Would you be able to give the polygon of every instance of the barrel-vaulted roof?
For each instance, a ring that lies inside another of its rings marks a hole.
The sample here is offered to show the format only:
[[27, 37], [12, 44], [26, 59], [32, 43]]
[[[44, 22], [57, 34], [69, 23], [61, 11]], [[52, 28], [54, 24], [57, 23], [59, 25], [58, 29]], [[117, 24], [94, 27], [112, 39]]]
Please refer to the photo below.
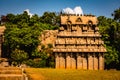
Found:
[[82, 16], [84, 15], [80, 16], [73, 15], [69, 15], [67, 16], [61, 16], [61, 24], [63, 24], [63, 25], [68, 23], [69, 22], [72, 24], [89, 24], [87, 23], [92, 22], [92, 24], [96, 25], [98, 23], [97, 18], [98, 17], [92, 16]]

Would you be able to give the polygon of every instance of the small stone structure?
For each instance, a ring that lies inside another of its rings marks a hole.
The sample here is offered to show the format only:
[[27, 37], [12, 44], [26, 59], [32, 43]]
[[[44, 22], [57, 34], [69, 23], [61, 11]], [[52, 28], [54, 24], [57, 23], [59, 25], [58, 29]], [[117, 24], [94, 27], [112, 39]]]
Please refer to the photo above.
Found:
[[101, 40], [101, 36], [98, 31], [99, 31], [99, 29], [97, 25], [98, 21], [97, 22], [97, 17], [90, 15], [84, 15], [79, 16], [73, 15], [68, 14], [70, 15], [61, 15], [61, 25], [57, 35], [57, 38], [55, 42], [55, 46], [53, 50], [53, 51], [55, 55], [55, 67], [57, 68], [76, 69], [80, 69], [97, 70], [103, 70], [104, 68], [104, 54], [106, 51], [105, 47], [103, 46], [104, 42]]

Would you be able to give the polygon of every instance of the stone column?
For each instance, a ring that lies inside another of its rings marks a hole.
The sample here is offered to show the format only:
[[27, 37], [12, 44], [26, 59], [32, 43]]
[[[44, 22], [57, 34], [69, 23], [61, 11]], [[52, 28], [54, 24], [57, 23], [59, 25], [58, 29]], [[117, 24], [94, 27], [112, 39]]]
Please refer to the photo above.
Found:
[[104, 69], [104, 65], [105, 67], [104, 62], [104, 53], [102, 53], [102, 57], [103, 63], [102, 62], [103, 66], [103, 71]]
[[87, 55], [84, 55], [87, 53], [83, 53], [83, 69], [87, 69]]
[[98, 70], [98, 53], [94, 53], [94, 54], [93, 58], [94, 56], [93, 62], [94, 62], [93, 66], [94, 70]]
[[91, 53], [88, 53], [88, 68], [89, 70], [93, 70], [93, 57]]
[[99, 53], [99, 70], [104, 70], [104, 62], [103, 53]]
[[70, 53], [66, 53], [66, 69], [70, 69], [71, 67], [71, 58]]
[[55, 66], [56, 68], [60, 68], [60, 60], [59, 53], [55, 53]]
[[63, 53], [63, 58], [62, 56], [63, 60], [62, 58], [63, 65], [62, 69], [63, 67], [65, 70], [66, 63], [66, 58], [64, 57], [66, 57], [65, 53]]
[[77, 69], [82, 69], [83, 60], [82, 59], [82, 54], [81, 53], [77, 53]]
[[71, 67], [72, 69], [76, 69], [76, 53], [71, 53]]
[[62, 53], [60, 53], [60, 68], [63, 69], [65, 68], [65, 61], [64, 54]]

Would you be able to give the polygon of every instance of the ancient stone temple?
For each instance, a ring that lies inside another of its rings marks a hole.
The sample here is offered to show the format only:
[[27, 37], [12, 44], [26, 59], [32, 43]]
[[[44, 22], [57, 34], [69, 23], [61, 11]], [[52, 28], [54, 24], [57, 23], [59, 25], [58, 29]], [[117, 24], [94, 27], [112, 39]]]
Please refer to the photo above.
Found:
[[58, 68], [75, 69], [80, 69], [97, 70], [103, 70], [104, 68], [104, 54], [106, 51], [105, 47], [103, 46], [104, 42], [101, 40], [101, 36], [99, 32], [98, 33], [99, 29], [97, 25], [98, 22], [96, 17], [92, 15], [84, 15], [79, 16], [75, 15], [70, 15], [71, 14], [67, 15], [61, 15], [61, 25], [59, 30], [57, 36], [55, 43], [55, 47], [54, 47], [53, 51], [55, 55], [55, 67]]

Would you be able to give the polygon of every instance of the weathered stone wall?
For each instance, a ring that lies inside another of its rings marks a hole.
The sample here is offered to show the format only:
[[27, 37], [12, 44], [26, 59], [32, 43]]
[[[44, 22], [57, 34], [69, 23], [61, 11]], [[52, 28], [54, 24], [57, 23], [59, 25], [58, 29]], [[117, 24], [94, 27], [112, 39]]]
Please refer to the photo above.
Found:
[[42, 44], [38, 46], [39, 51], [41, 49], [41, 45], [45, 45], [47, 47], [48, 44], [52, 44], [54, 48], [55, 41], [57, 36], [58, 30], [44, 30], [41, 35], [39, 39], [40, 39], [41, 43], [39, 44]]

